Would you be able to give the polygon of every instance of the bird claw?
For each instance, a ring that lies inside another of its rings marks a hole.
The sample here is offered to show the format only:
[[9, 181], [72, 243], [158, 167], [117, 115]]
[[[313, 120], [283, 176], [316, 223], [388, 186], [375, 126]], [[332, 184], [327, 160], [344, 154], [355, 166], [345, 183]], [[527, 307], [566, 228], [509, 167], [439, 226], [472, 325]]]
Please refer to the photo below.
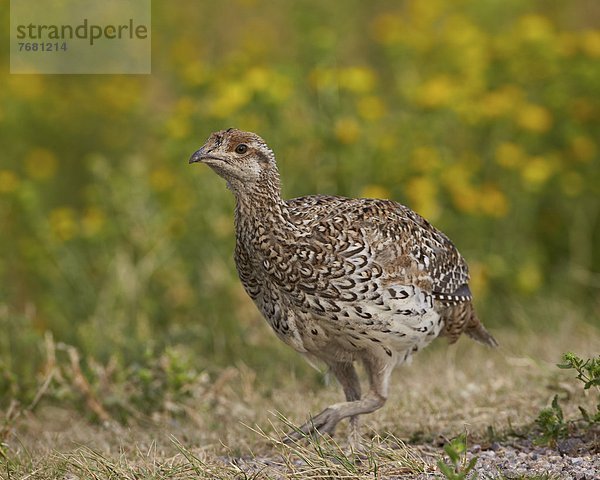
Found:
[[340, 419], [338, 411], [336, 409], [329, 407], [308, 421], [303, 425], [290, 432], [283, 438], [283, 443], [288, 444], [293, 443], [303, 439], [309, 436], [314, 436], [326, 434], [331, 435], [335, 429]]

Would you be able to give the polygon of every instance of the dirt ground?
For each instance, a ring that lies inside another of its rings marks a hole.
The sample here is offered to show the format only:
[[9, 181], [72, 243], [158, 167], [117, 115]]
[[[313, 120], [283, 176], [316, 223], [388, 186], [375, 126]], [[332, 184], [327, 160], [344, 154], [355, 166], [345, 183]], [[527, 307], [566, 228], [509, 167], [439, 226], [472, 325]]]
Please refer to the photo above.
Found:
[[555, 368], [564, 352], [573, 351], [584, 357], [597, 354], [600, 341], [599, 329], [580, 323], [565, 322], [553, 333], [494, 331], [502, 346], [494, 351], [466, 339], [448, 348], [444, 340], [415, 357], [413, 365], [400, 367], [395, 371], [390, 397], [384, 408], [362, 419], [363, 451], [350, 453], [346, 438], [346, 425], [341, 426], [333, 439], [316, 438], [288, 446], [279, 441], [288, 421], [296, 425], [343, 397], [335, 381], [320, 387], [295, 378], [286, 379], [277, 390], [261, 384], [261, 374], [239, 364], [225, 370], [191, 401], [181, 407], [186, 415], [156, 415], [127, 426], [110, 421], [99, 424], [88, 421], [86, 414], [43, 402], [33, 413], [26, 413], [8, 427], [0, 457], [0, 478], [60, 478], [64, 479], [103, 478], [429, 478], [440, 476], [437, 461], [449, 462], [442, 448], [451, 439], [463, 433], [467, 435], [467, 452], [461, 456], [461, 463], [477, 456], [476, 470], [482, 478], [555, 478], [594, 479], [600, 476], [600, 429], [584, 429], [574, 424], [568, 437], [549, 447], [536, 444], [535, 418], [557, 393], [567, 420], [580, 418], [579, 405], [592, 409], [597, 401], [592, 392], [584, 392], [573, 373]]

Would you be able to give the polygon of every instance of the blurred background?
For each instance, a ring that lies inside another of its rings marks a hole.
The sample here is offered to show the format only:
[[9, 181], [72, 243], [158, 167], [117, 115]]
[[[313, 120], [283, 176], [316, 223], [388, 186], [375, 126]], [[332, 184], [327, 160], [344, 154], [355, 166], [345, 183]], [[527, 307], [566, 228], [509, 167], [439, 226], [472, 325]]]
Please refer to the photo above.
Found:
[[[227, 365], [245, 365], [275, 382], [282, 369], [302, 377], [308, 371], [301, 358], [276, 339], [243, 291], [234, 269], [233, 198], [222, 180], [203, 165], [188, 166], [188, 158], [214, 130], [230, 127], [256, 131], [277, 153], [286, 198], [314, 193], [390, 198], [410, 206], [448, 234], [469, 262], [479, 314], [501, 342], [503, 329], [551, 329], [567, 319], [600, 325], [600, 4], [594, 0], [316, 1], [205, 1], [152, 2], [152, 75], [9, 75], [5, 67], [0, 76], [0, 404], [32, 398], [48, 364], [48, 345], [76, 349], [85, 360], [81, 370], [97, 385], [99, 365], [148, 390], [178, 390], [194, 372], [213, 372]], [[8, 25], [8, 0], [0, 0], [2, 21]], [[2, 42], [0, 54], [8, 66], [8, 42]]]

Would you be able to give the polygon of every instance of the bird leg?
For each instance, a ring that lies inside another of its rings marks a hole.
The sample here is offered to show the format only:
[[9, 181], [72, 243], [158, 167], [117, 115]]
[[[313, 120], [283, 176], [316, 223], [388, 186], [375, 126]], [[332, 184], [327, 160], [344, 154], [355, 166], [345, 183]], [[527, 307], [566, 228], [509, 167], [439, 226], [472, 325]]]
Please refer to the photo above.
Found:
[[358, 442], [358, 415], [372, 412], [382, 407], [386, 403], [388, 392], [389, 379], [395, 363], [381, 361], [374, 357], [370, 356], [363, 359], [370, 383], [370, 389], [364, 397], [360, 400], [360, 387], [354, 366], [349, 363], [340, 363], [331, 365], [333, 371], [345, 392], [347, 401], [331, 405], [296, 430], [288, 434], [284, 439], [284, 443], [291, 443], [315, 432], [331, 434], [341, 419], [351, 417], [351, 443]]
[[[331, 362], [329, 365], [331, 370], [336, 377], [343, 389], [347, 403], [360, 400], [361, 396], [361, 388], [359, 379], [355, 368], [353, 364], [349, 362]], [[350, 424], [349, 442], [352, 447], [356, 447], [360, 444], [359, 425], [359, 415], [354, 415], [349, 418]]]

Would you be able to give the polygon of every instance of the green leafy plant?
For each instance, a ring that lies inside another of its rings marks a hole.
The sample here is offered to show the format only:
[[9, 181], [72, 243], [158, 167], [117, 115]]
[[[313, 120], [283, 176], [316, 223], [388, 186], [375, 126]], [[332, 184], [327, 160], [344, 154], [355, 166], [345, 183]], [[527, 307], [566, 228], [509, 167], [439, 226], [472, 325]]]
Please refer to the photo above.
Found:
[[[582, 416], [582, 419], [590, 425], [600, 422], [600, 356], [585, 360], [570, 352], [563, 355], [563, 363], [557, 364], [558, 367], [565, 370], [572, 369], [578, 372], [576, 378], [580, 380], [584, 385], [584, 390], [589, 390], [592, 386], [598, 391], [599, 395], [595, 413], [589, 413], [583, 406], [578, 406]], [[558, 395], [555, 395], [550, 406], [541, 410], [536, 420], [536, 423], [541, 431], [540, 437], [536, 443], [554, 445], [558, 439], [563, 437], [568, 433], [570, 424], [574, 423], [574, 421], [565, 420], [562, 408], [559, 403], [558, 399]]]
[[590, 414], [583, 406], [578, 406], [584, 420], [590, 424], [600, 422], [600, 354], [598, 357], [585, 360], [585, 361], [573, 353], [569, 352], [563, 356], [563, 363], [556, 365], [562, 369], [574, 369], [577, 373], [576, 378], [584, 383], [584, 389], [587, 390], [594, 386], [599, 395], [595, 413]]
[[[475, 467], [478, 457], [473, 457], [468, 463], [466, 456], [467, 448], [466, 435], [463, 434], [452, 440], [443, 447], [450, 460], [450, 465], [441, 460], [436, 463], [441, 473], [449, 480], [465, 480]], [[477, 475], [475, 472], [471, 478], [476, 479]]]
[[564, 436], [568, 429], [564, 417], [562, 409], [558, 402], [558, 395], [555, 395], [550, 406], [541, 410], [536, 420], [536, 423], [541, 430], [541, 435], [537, 442], [541, 444], [547, 444], [551, 445], [555, 444], [557, 439]]

